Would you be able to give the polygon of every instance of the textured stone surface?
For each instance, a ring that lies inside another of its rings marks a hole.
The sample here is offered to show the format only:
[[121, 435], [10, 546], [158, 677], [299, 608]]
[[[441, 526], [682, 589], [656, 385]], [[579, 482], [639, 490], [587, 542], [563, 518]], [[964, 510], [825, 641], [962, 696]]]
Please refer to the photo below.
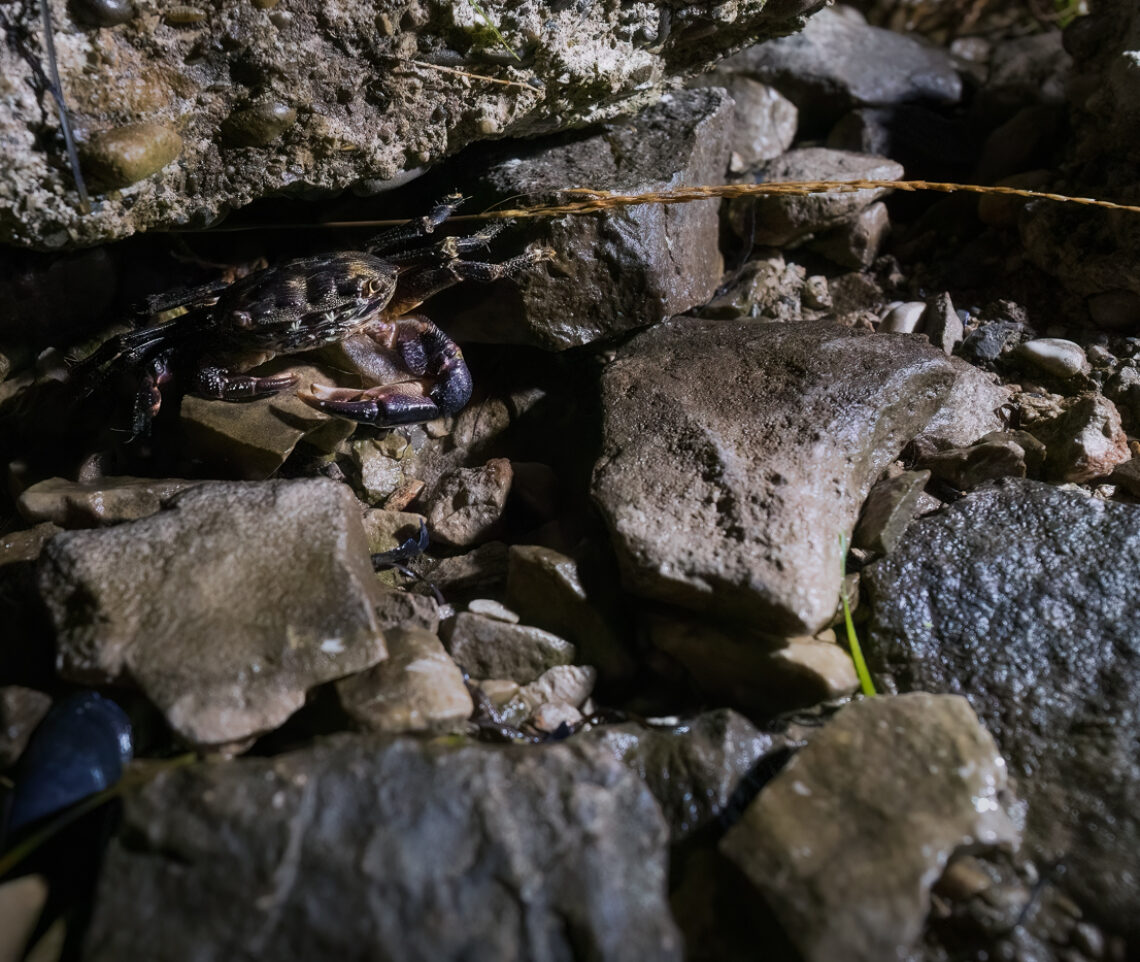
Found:
[[1038, 406], [1032, 403], [1035, 399], [1025, 393], [1018, 396], [1022, 428], [1045, 445], [1046, 479], [1062, 482], [1084, 482], [1110, 474], [1115, 466], [1130, 459], [1131, 454], [1119, 413], [1112, 401], [1099, 394], [1086, 393], [1075, 397], [1065, 398], [1054, 404], [1048, 398]]
[[49, 522], [66, 527], [87, 527], [140, 519], [159, 511], [163, 503], [178, 492], [199, 483], [180, 479], [160, 479], [117, 477], [106, 477], [97, 482], [79, 483], [60, 478], [52, 478], [39, 482], [23, 492], [17, 502], [21, 515], [30, 522]]
[[865, 334], [827, 323], [770, 324], [678, 318], [630, 341], [603, 374], [604, 448], [594, 472], [594, 496], [611, 527], [626, 585], [637, 594], [692, 608], [755, 619], [770, 633], [811, 634], [834, 615], [840, 583], [840, 534], [849, 537], [870, 485], [909, 439], [920, 432], [952, 387], [956, 371], [944, 355], [919, 338]]
[[[333, 8], [313, 0], [266, 8], [244, 3], [202, 10], [189, 20], [174, 18], [189, 9], [140, 0], [133, 18], [98, 30], [73, 18], [71, 4], [52, 2], [61, 78], [76, 132], [93, 178], [92, 212], [83, 216], [58, 137], [58, 120], [48, 97], [38, 104], [31, 69], [11, 43], [0, 50], [0, 141], [8, 146], [0, 186], [0, 240], [41, 247], [102, 241], [161, 226], [206, 226], [228, 210], [283, 189], [307, 197], [356, 185], [365, 192], [385, 188], [477, 140], [551, 132], [605, 120], [652, 102], [671, 79], [698, 70], [742, 44], [798, 28], [797, 14], [819, 7], [811, 0], [768, 11], [762, 0], [733, 0], [710, 11], [686, 4], [613, 6], [594, 0], [569, 7], [539, 0], [516, 3], [488, 0], [480, 6], [521, 60], [513, 60], [479, 10], [469, 4], [350, 0]], [[6, 14], [39, 56], [39, 10], [21, 7]]]
[[389, 658], [374, 667], [336, 682], [337, 694], [346, 712], [366, 730], [393, 733], [458, 729], [472, 713], [473, 704], [459, 668], [448, 655], [438, 637], [424, 628], [393, 628], [384, 633]]
[[[531, 231], [534, 239], [555, 251], [554, 260], [497, 288], [500, 295], [468, 310], [461, 309], [448, 318], [448, 331], [465, 340], [531, 344], [558, 351], [653, 324], [707, 301], [721, 281], [722, 263], [718, 245], [719, 203], [710, 200], [678, 205], [642, 205], [594, 215], [545, 219]], [[511, 158], [494, 166], [481, 178], [498, 196], [535, 203], [560, 197], [564, 188], [578, 186], [629, 194], [694, 184], [720, 184], [725, 179], [733, 117], [733, 103], [721, 89], [705, 88], [674, 92], [627, 123], [608, 125], [594, 136], [514, 148]]]
[[852, 535], [851, 546], [878, 553], [888, 553], [898, 541], [918, 510], [925, 486], [931, 475], [929, 470], [905, 471], [893, 477], [882, 479], [872, 487], [862, 507], [858, 523]]
[[380, 594], [369, 560], [358, 506], [347, 487], [323, 480], [254, 483], [206, 483], [177, 495], [169, 509], [149, 518], [105, 529], [61, 533], [47, 545], [40, 560], [39, 587], [57, 633], [60, 671], [68, 679], [97, 684], [132, 682], [158, 706], [176, 733], [193, 744], [231, 743], [275, 728], [304, 703], [305, 691], [317, 684], [367, 668], [386, 657], [374, 606]]
[[529, 960], [589, 957], [604, 962], [681, 959], [680, 941], [665, 900], [667, 828], [647, 787], [603, 748], [579, 743], [525, 748], [345, 735], [289, 755], [196, 767], [158, 777], [127, 800], [123, 830], [107, 854], [85, 957], [95, 962], [133, 958], [218, 962], [250, 957], [285, 960], [398, 958], [415, 962], [461, 959]]
[[481, 467], [457, 469], [443, 478], [427, 511], [428, 526], [433, 539], [449, 545], [466, 546], [489, 540], [503, 512], [512, 481], [511, 463], [506, 458], [493, 458]]
[[506, 678], [524, 685], [536, 680], [546, 670], [557, 665], [569, 665], [575, 660], [575, 647], [560, 637], [532, 626], [510, 624], [464, 611], [457, 616], [447, 637], [448, 650], [457, 663], [474, 679]]
[[0, 771], [10, 768], [22, 753], [33, 731], [51, 707], [51, 698], [45, 693], [32, 689], [14, 685], [0, 686]]
[[676, 843], [711, 825], [727, 811], [734, 794], [756, 765], [765, 757], [786, 750], [789, 739], [783, 735], [761, 732], [744, 717], [727, 708], [703, 714], [672, 727], [649, 727], [634, 723], [596, 727], [582, 736], [583, 740], [597, 742], [639, 774], [660, 804], [670, 827], [672, 843]]
[[1029, 854], [1047, 863], [1061, 857], [1067, 872], [1057, 880], [1097, 919], [1140, 938], [1137, 888], [1120, 880], [1140, 877], [1140, 762], [1134, 736], [1140, 717], [1140, 641], [1133, 627], [1140, 616], [1140, 508], [1105, 502], [1036, 482], [1008, 480], [975, 492], [936, 515], [916, 522], [893, 554], [863, 572], [871, 594], [873, 619], [865, 645], [873, 672], [897, 688], [955, 692], [966, 695], [1001, 747], [1029, 808], [1026, 832]]
[[806, 962], [829, 962], [838, 958], [876, 962], [899, 957], [917, 939], [930, 908], [930, 890], [957, 849], [1017, 845], [1017, 830], [1003, 806], [1007, 771], [992, 739], [963, 698], [920, 693], [897, 697], [878, 697], [847, 706], [766, 786], [720, 843], [721, 851], [738, 864], [767, 901]]

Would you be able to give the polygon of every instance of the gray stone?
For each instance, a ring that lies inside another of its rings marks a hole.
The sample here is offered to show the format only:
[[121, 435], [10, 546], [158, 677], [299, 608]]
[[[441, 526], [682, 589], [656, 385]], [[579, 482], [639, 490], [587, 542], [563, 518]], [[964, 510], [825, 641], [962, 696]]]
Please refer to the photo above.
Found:
[[898, 688], [956, 692], [966, 695], [1000, 745], [1028, 807], [1026, 837], [1028, 856], [1046, 863], [1061, 857], [1067, 872], [1055, 879], [1094, 917], [1115, 930], [1140, 935], [1138, 889], [1120, 880], [1140, 877], [1140, 778], [1134, 736], [1140, 717], [1140, 637], [1133, 628], [1140, 617], [1140, 511], [1135, 506], [1108, 503], [1032, 481], [1006, 480], [968, 495], [939, 514], [916, 522], [893, 554], [863, 571], [872, 602], [872, 623], [865, 644], [870, 666], [882, 683]]
[[639, 595], [690, 608], [757, 621], [770, 633], [809, 634], [829, 623], [835, 609], [841, 578], [839, 535], [849, 536], [870, 485], [943, 403], [957, 375], [953, 364], [921, 338], [870, 334], [827, 323], [762, 324], [677, 318], [630, 341], [603, 374], [604, 439], [602, 456], [595, 467], [593, 493], [611, 529], [626, 586]]
[[918, 329], [925, 310], [925, 303], [917, 301], [898, 303], [890, 309], [883, 318], [879, 330], [883, 333], [915, 333]]
[[552, 549], [536, 545], [513, 545], [509, 550], [507, 576], [507, 601], [526, 623], [537, 626], [575, 643], [583, 662], [594, 665], [608, 681], [624, 678], [634, 671], [634, 663], [613, 623], [613, 612], [606, 605], [621, 603], [612, 594], [586, 589], [577, 561]]
[[[817, 233], [852, 221], [866, 208], [888, 193], [888, 188], [865, 188], [856, 190], [822, 192], [807, 194], [779, 194], [737, 199], [730, 202], [728, 217], [739, 235], [751, 237], [757, 245], [783, 246]], [[767, 163], [757, 174], [758, 182], [841, 181], [889, 181], [903, 178], [903, 166], [887, 158], [814, 147], [794, 149]]]
[[1045, 447], [1036, 438], [1024, 431], [1010, 432], [993, 432], [972, 445], [945, 449], [921, 456], [916, 463], [935, 477], [961, 491], [969, 490], [983, 483], [1006, 477], [1024, 478], [1030, 475], [1039, 476], [1045, 459]]
[[782, 255], [777, 252], [767, 256], [748, 261], [740, 270], [728, 289], [699, 308], [696, 312], [702, 317], [724, 319], [752, 317], [781, 322], [802, 319], [801, 294], [804, 288], [806, 272], [801, 265], [787, 263]]
[[890, 220], [886, 205], [877, 201], [859, 213], [851, 222], [828, 232], [811, 243], [811, 249], [842, 267], [850, 269], [860, 269], [868, 267], [874, 262], [890, 230]]
[[493, 458], [481, 467], [456, 469], [442, 479], [427, 511], [428, 526], [433, 539], [448, 545], [467, 546], [490, 539], [503, 512], [512, 481], [511, 463], [505, 458]]
[[378, 621], [383, 629], [401, 629], [420, 628], [433, 634], [437, 633], [440, 623], [440, 607], [437, 601], [429, 595], [414, 594], [408, 591], [389, 589], [383, 590], [375, 606]]
[[79, 483], [60, 478], [51, 478], [31, 486], [20, 495], [17, 506], [22, 516], [32, 522], [50, 522], [65, 527], [89, 527], [139, 519], [158, 512], [163, 503], [178, 492], [200, 482], [178, 479], [156, 479], [121, 477], [107, 477], [92, 483]]
[[962, 357], [988, 369], [992, 368], [994, 362], [1002, 358], [1017, 347], [1023, 340], [1027, 339], [1025, 325], [1016, 320], [997, 319], [982, 321], [979, 326], [965, 337], [962, 348]]
[[995, 376], [982, 371], [959, 358], [949, 358], [957, 376], [942, 406], [930, 421], [923, 432], [924, 437], [935, 439], [944, 444], [960, 446], [969, 445], [984, 435], [1003, 429], [1005, 422], [1000, 413], [1009, 404], [1013, 393], [1011, 389], [997, 382]]
[[336, 682], [337, 695], [347, 714], [365, 730], [391, 733], [456, 730], [460, 728], [475, 708], [459, 668], [448, 655], [437, 636], [421, 628], [396, 628], [385, 632], [388, 659], [367, 670]]
[[1046, 446], [1046, 480], [1066, 482], [1084, 482], [1110, 474], [1115, 466], [1130, 459], [1131, 454], [1118, 411], [1113, 403], [1102, 395], [1088, 393], [1060, 400], [1054, 407], [1041, 404], [1042, 399], [1024, 393], [1017, 396], [1023, 429], [1041, 441]]
[[963, 698], [919, 693], [895, 697], [876, 697], [844, 707], [762, 791], [720, 843], [721, 851], [736, 862], [769, 903], [805, 962], [829, 962], [838, 958], [874, 962], [900, 957], [918, 938], [929, 910], [930, 890], [957, 849], [1017, 845], [1018, 834], [1005, 808], [1006, 769], [993, 741]]
[[[538, 239], [555, 252], [554, 260], [503, 285], [498, 296], [448, 317], [449, 333], [466, 340], [529, 344], [559, 351], [653, 324], [709, 300], [719, 284], [724, 269], [718, 246], [719, 201], [709, 200], [670, 206], [651, 204], [628, 207], [589, 216], [564, 216], [542, 220]], [[491, 168], [482, 179], [503, 198], [525, 196], [529, 203], [565, 198], [564, 189], [573, 185], [628, 194], [687, 185], [723, 183], [728, 160], [733, 103], [720, 88], [704, 88], [672, 93], [628, 123], [609, 125], [593, 137], [514, 149], [510, 159]]]
[[670, 827], [671, 841], [675, 844], [712, 825], [729, 810], [733, 795], [762, 758], [787, 750], [789, 739], [784, 735], [761, 732], [744, 717], [728, 709], [720, 709], [680, 723], [674, 728], [650, 727], [635, 723], [599, 726], [582, 735], [582, 740], [600, 744], [637, 773], [657, 799]]
[[14, 685], [0, 686], [0, 771], [10, 768], [21, 755], [32, 733], [50, 709], [52, 701], [49, 695], [33, 689]]
[[1088, 371], [1090, 366], [1084, 350], [1080, 345], [1062, 338], [1037, 338], [1022, 343], [1014, 352], [1013, 356], [1046, 373], [1062, 379], [1068, 379], [1077, 374]]
[[1005, 102], [1035, 102], [1059, 104], [1063, 102], [1071, 60], [1063, 47], [1061, 31], [1048, 30], [1026, 36], [1006, 39], [995, 45], [990, 61], [990, 69], [986, 84], [986, 94], [990, 97], [999, 97]]
[[291, 960], [399, 958], [411, 962], [454, 959], [523, 960], [577, 958], [584, 951], [600, 962], [680, 961], [682, 948], [666, 899], [667, 828], [648, 788], [603, 748], [578, 742], [532, 748], [378, 736], [340, 736], [288, 755], [197, 766], [159, 776], [126, 799], [123, 830], [107, 852], [84, 956], [92, 962], [137, 958], [206, 962], [251, 958]]
[[955, 308], [948, 292], [942, 292], [929, 298], [919, 326], [920, 330], [927, 335], [932, 344], [942, 349], [947, 355], [951, 355], [964, 338], [964, 326], [961, 318]]
[[[711, 13], [703, 8], [614, 7], [594, 0], [569, 8], [543, 0], [435, 7], [420, 1], [342, 2], [334, 12], [314, 0], [298, 0], [285, 8], [246, 4], [210, 11], [183, 24], [150, 9], [117, 26], [95, 29], [72, 20], [72, 8], [60, 7], [55, 22], [61, 81], [91, 175], [102, 174], [102, 183], [92, 182], [92, 210], [84, 215], [58, 137], [55, 109], [40, 110], [32, 66], [10, 45], [0, 52], [5, 109], [0, 116], [0, 141], [9, 145], [0, 192], [0, 241], [44, 248], [94, 244], [150, 229], [210, 225], [228, 210], [282, 190], [311, 198], [353, 187], [365, 193], [391, 188], [474, 142], [506, 137], [530, 137], [598, 123], [654, 103], [665, 89], [748, 42], [798, 28], [798, 14], [819, 6], [815, 0], [771, 12], [762, 0], [731, 0]], [[13, 28], [39, 36], [39, 13], [30, 9], [11, 12]], [[35, 116], [42, 132], [26, 125]]]
[[473, 679], [506, 678], [524, 685], [534, 681], [552, 666], [573, 664], [576, 655], [574, 646], [560, 637], [531, 626], [510, 624], [469, 612], [463, 612], [456, 617], [446, 638], [450, 655]]
[[775, 158], [790, 148], [795, 138], [798, 116], [798, 108], [774, 88], [744, 76], [716, 71], [696, 79], [693, 85], [726, 87], [735, 104], [729, 170], [739, 174], [763, 161]]
[[483, 598], [470, 601], [467, 606], [468, 612], [508, 624], [517, 625], [520, 620], [518, 615], [501, 603], [492, 599]]
[[875, 27], [834, 9], [824, 9], [811, 18], [799, 34], [755, 46], [730, 59], [721, 69], [731, 69], [773, 85], [792, 100], [813, 124], [836, 119], [844, 110], [860, 106], [881, 106], [924, 100], [939, 103], [955, 103], [961, 98], [962, 84], [949, 56], [944, 51], [924, 45], [910, 36]]
[[200, 746], [231, 743], [274, 729], [303, 704], [306, 691], [317, 684], [372, 666], [386, 656], [374, 608], [378, 595], [356, 501], [346, 487], [324, 479], [257, 483], [206, 483], [181, 493], [159, 515], [105, 529], [64, 533], [50, 541], [39, 561], [39, 588], [57, 633], [60, 671], [67, 679], [96, 684], [132, 682], [158, 707], [178, 736]]
[[861, 510], [859, 521], [853, 532], [851, 543], [853, 547], [877, 553], [887, 553], [895, 546], [916, 515], [925, 486], [931, 475], [929, 470], [905, 471], [895, 476], [879, 480], [870, 490]]

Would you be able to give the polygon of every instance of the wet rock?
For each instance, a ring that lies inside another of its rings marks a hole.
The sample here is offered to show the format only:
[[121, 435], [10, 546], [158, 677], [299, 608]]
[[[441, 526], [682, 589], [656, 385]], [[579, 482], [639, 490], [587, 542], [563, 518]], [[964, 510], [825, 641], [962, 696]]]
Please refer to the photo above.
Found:
[[474, 709], [471, 697], [464, 684], [463, 673], [447, 653], [436, 635], [421, 628], [396, 628], [385, 632], [388, 659], [369, 669], [336, 682], [337, 695], [347, 714], [365, 730], [392, 733], [453, 730], [462, 726]]
[[73, 695], [54, 705], [34, 731], [12, 774], [14, 786], [9, 807], [1, 827], [17, 832], [36, 821], [61, 811], [75, 803], [106, 789], [118, 782], [133, 756], [132, 726], [126, 714], [115, 702], [89, 690]]
[[647, 625], [651, 642], [686, 670], [698, 690], [707, 698], [755, 715], [770, 715], [813, 705], [852, 693], [859, 686], [849, 654], [837, 645], [803, 638], [779, 639], [764, 636], [757, 628], [723, 627], [711, 622], [671, 614], [648, 617]]
[[341, 736], [288, 755], [200, 766], [160, 776], [126, 800], [123, 832], [107, 853], [85, 954], [93, 962], [127, 958], [164, 958], [172, 962], [232, 959], [241, 956], [296, 960], [322, 957], [432, 959], [487, 958], [505, 962], [576, 957], [584, 944], [597, 960], [680, 960], [680, 941], [666, 902], [666, 826], [648, 788], [603, 748], [578, 741], [532, 749], [372, 736]]
[[577, 562], [564, 554], [539, 545], [514, 545], [509, 549], [507, 579], [507, 601], [525, 622], [542, 628], [574, 643], [584, 662], [596, 666], [603, 677], [613, 680], [627, 676], [635, 667], [621, 637], [611, 622], [597, 591], [588, 592]]
[[21, 755], [33, 731], [47, 713], [51, 706], [51, 698], [42, 692], [21, 686], [7, 685], [0, 688], [0, 772], [11, 767]]
[[126, 125], [95, 133], [81, 148], [83, 166], [89, 176], [108, 188], [122, 188], [148, 178], [170, 164], [181, 154], [183, 143], [181, 137], [168, 127], [152, 122]]
[[938, 479], [961, 491], [969, 490], [983, 483], [1006, 477], [1024, 478], [1030, 474], [1038, 476], [1045, 460], [1045, 447], [1036, 438], [1024, 431], [996, 432], [985, 436], [972, 445], [941, 450], [920, 457], [917, 464]]
[[1100, 394], [1084, 394], [1052, 403], [1047, 399], [1022, 394], [1017, 396], [1023, 429], [1041, 441], [1046, 447], [1046, 480], [1082, 482], [1108, 475], [1116, 465], [1128, 460], [1131, 455], [1118, 411], [1113, 403]]
[[922, 693], [895, 697], [878, 697], [846, 706], [764, 789], [722, 841], [719, 848], [741, 868], [771, 906], [805, 961], [843, 958], [871, 962], [898, 957], [918, 939], [928, 912], [930, 890], [955, 850], [1017, 844], [1018, 834], [1005, 808], [1006, 769], [993, 741], [963, 698]]
[[890, 229], [890, 218], [885, 204], [876, 202], [860, 212], [852, 222], [827, 233], [811, 244], [811, 249], [839, 265], [851, 269], [867, 268], [876, 259]]
[[734, 794], [759, 762], [787, 750], [787, 736], [761, 732], [742, 716], [728, 709], [720, 709], [683, 722], [672, 728], [649, 727], [635, 723], [597, 727], [580, 737], [604, 747], [639, 775], [660, 804], [670, 828], [671, 840], [674, 844], [710, 826], [729, 809]]
[[1140, 514], [1134, 506], [1110, 503], [1036, 482], [1007, 480], [968, 495], [937, 515], [915, 522], [893, 554], [863, 571], [872, 602], [872, 621], [865, 645], [870, 666], [883, 685], [965, 694], [997, 740], [1027, 804], [1026, 853], [1043, 865], [1063, 858], [1067, 872], [1055, 880], [1097, 920], [1137, 937], [1138, 892], [1119, 880], [1140, 873], [1140, 783], [1132, 734], [1140, 720], [1140, 643], [1133, 628], [1140, 594]]
[[169, 509], [151, 517], [105, 529], [62, 533], [51, 541], [40, 560], [39, 588], [57, 632], [60, 670], [66, 678], [97, 684], [133, 682], [163, 713], [178, 736], [194, 744], [211, 745], [234, 742], [273, 729], [303, 704], [306, 691], [317, 684], [367, 668], [386, 657], [374, 606], [379, 596], [355, 499], [345, 486], [325, 480], [203, 484], [175, 496]]
[[964, 338], [964, 326], [961, 318], [955, 309], [949, 293], [943, 292], [929, 298], [919, 324], [920, 330], [927, 335], [933, 345], [942, 349], [947, 355], [951, 355]]
[[929, 470], [905, 471], [895, 476], [878, 481], [871, 489], [863, 505], [858, 523], [853, 531], [851, 543], [853, 547], [877, 553], [887, 553], [893, 548], [916, 515], [925, 486], [931, 475]]
[[[762, 0], [730, 0], [712, 12], [679, 6], [667, 16], [651, 5], [616, 7], [593, 1], [570, 8], [544, 0], [481, 4], [497, 31], [470, 5], [347, 1], [332, 12], [316, 0], [298, 0], [285, 6], [262, 1], [214, 11], [189, 24], [169, 22], [184, 11], [170, 6], [116, 29], [76, 30], [57, 12], [61, 82], [79, 130], [152, 129], [132, 150], [105, 148], [96, 155], [114, 176], [114, 185], [134, 184], [129, 194], [96, 194], [92, 212], [82, 216], [51, 111], [43, 118], [51, 137], [29, 130], [24, 118], [40, 116], [32, 68], [13, 47], [0, 52], [0, 70], [10, 102], [0, 121], [0, 142], [9, 145], [7, 175], [0, 194], [0, 241], [42, 247], [98, 243], [154, 228], [210, 225], [228, 210], [283, 191], [328, 195], [355, 185], [363, 193], [389, 188], [475, 142], [505, 137], [525, 138], [577, 129], [628, 114], [657, 101], [663, 91], [743, 45], [799, 26], [798, 15], [820, 5], [818, 0], [771, 12]], [[282, 120], [275, 111], [259, 123], [219, 122], [235, 112], [248, 110], [251, 93], [262, 103], [297, 110], [297, 120], [282, 137], [267, 135]], [[14, 28], [38, 35], [40, 14], [30, 8], [12, 13]], [[232, 149], [233, 128], [257, 131], [242, 140], [259, 145]], [[503, 51], [504, 42], [523, 59], [517, 62]]]
[[591, 694], [597, 677], [597, 671], [589, 666], [559, 665], [549, 669], [534, 681], [521, 687], [516, 695], [502, 707], [501, 712], [507, 724], [521, 726], [534, 716], [544, 705], [567, 705], [577, 708], [582, 707]]
[[988, 369], [992, 367], [993, 363], [1010, 352], [1026, 338], [1024, 325], [1016, 320], [992, 320], [983, 322], [965, 337], [962, 348], [962, 357]]
[[824, 9], [812, 17], [799, 34], [755, 46], [729, 60], [724, 66], [773, 85], [793, 101], [814, 128], [824, 125], [852, 107], [889, 105], [917, 101], [956, 103], [962, 94], [961, 81], [945, 51], [926, 46], [912, 37], [868, 25], [848, 10]]
[[[720, 282], [723, 266], [718, 245], [718, 201], [711, 200], [672, 206], [640, 205], [588, 217], [566, 216], [545, 221], [540, 241], [555, 251], [554, 260], [503, 285], [499, 296], [449, 318], [449, 331], [468, 340], [530, 344], [560, 351], [656, 323], [710, 299]], [[511, 158], [488, 171], [483, 180], [502, 197], [527, 196], [532, 204], [571, 184], [587, 184], [593, 189], [632, 193], [692, 184], [722, 184], [727, 167], [733, 103], [721, 89], [707, 88], [674, 92], [627, 124], [611, 125], [593, 137], [515, 151]]]
[[957, 376], [945, 401], [923, 432], [923, 437], [935, 439], [941, 443], [956, 446], [967, 446], [984, 435], [1001, 429], [1006, 425], [1001, 412], [1009, 406], [1013, 391], [998, 382], [994, 375], [983, 372], [958, 358], [949, 358]]
[[112, 524], [139, 519], [159, 512], [164, 502], [177, 493], [200, 482], [177, 479], [156, 479], [121, 477], [107, 477], [91, 483], [79, 483], [60, 478], [51, 478], [33, 485], [22, 493], [16, 503], [21, 514], [29, 522], [47, 522], [70, 528]]
[[506, 678], [524, 685], [534, 681], [552, 666], [573, 664], [576, 654], [574, 646], [560, 637], [531, 626], [510, 624], [469, 612], [463, 612], [457, 616], [446, 639], [451, 656], [473, 679]]
[[503, 512], [512, 481], [512, 470], [509, 460], [495, 457], [479, 468], [460, 468], [444, 476], [427, 510], [428, 525], [433, 539], [448, 545], [466, 546], [490, 539]]
[[1060, 338], [1038, 338], [1021, 343], [1012, 356], [1050, 375], [1067, 380], [1075, 375], [1089, 370], [1089, 365], [1084, 349], [1074, 342]]
[[602, 455], [595, 468], [593, 493], [611, 529], [627, 587], [639, 595], [694, 609], [756, 621], [771, 633], [809, 634], [825, 625], [834, 613], [840, 584], [839, 535], [849, 535], [870, 485], [947, 398], [957, 371], [944, 355], [919, 339], [865, 333], [826, 323], [759, 324], [678, 318], [630, 341], [603, 374], [604, 435]]
[[[772, 195], [732, 200], [728, 217], [739, 235], [752, 237], [754, 244], [784, 246], [818, 232], [852, 221], [865, 209], [889, 192], [886, 188], [868, 188], [854, 191], [807, 194]], [[756, 174], [757, 182], [817, 181], [896, 180], [903, 176], [903, 167], [891, 159], [820, 148], [799, 148], [788, 152], [763, 166]]]

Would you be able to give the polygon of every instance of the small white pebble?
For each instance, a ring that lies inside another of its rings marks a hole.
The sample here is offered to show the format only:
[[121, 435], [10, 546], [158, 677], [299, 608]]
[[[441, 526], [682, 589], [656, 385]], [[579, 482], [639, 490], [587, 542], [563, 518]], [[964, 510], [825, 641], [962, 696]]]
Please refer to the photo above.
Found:
[[920, 319], [926, 307], [925, 303], [916, 301], [902, 303], [890, 309], [883, 318], [879, 328], [879, 332], [890, 333], [912, 333], [916, 331]]
[[541, 731], [550, 733], [556, 731], [562, 723], [573, 726], [582, 720], [582, 714], [572, 705], [562, 702], [551, 702], [542, 705], [535, 711], [532, 720], [533, 725]]
[[473, 599], [467, 606], [468, 611], [494, 620], [511, 624], [518, 624], [520, 619], [518, 615], [499, 602], [491, 599]]
[[1084, 350], [1077, 344], [1069, 340], [1058, 338], [1039, 338], [1024, 343], [1017, 350], [1018, 355], [1041, 370], [1058, 377], [1069, 378], [1087, 368], [1088, 362]]

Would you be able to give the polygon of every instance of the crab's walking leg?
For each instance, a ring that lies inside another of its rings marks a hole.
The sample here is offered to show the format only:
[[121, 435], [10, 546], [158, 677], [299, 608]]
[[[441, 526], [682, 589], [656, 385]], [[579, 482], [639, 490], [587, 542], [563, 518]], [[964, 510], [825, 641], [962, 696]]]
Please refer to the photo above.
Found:
[[195, 381], [195, 392], [203, 397], [233, 401], [251, 399], [280, 393], [295, 386], [298, 379], [297, 375], [288, 373], [262, 377], [232, 372], [224, 367], [207, 365], [199, 368]]
[[486, 283], [518, 275], [532, 268], [537, 264], [551, 259], [554, 253], [546, 248], [535, 246], [520, 255], [500, 263], [491, 263], [453, 259], [439, 266], [409, 271], [407, 275], [401, 277], [395, 294], [387, 309], [390, 316], [399, 316], [411, 310], [436, 293], [465, 280], [471, 280]]
[[382, 233], [373, 238], [365, 245], [365, 249], [370, 253], [382, 256], [389, 252], [398, 250], [433, 233], [435, 229], [450, 217], [465, 199], [458, 193], [445, 196], [432, 209], [427, 215], [412, 220], [405, 224]]

